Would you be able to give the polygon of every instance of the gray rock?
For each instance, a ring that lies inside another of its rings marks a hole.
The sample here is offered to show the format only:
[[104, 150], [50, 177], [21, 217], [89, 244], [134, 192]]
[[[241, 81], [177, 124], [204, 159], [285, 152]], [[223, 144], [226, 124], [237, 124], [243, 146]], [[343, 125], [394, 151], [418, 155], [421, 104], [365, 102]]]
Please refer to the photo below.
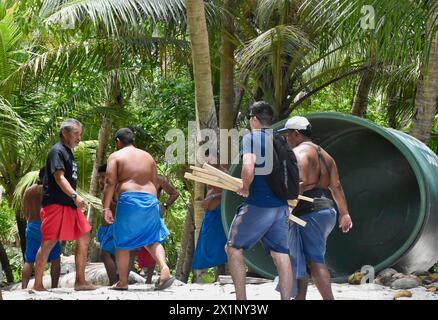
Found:
[[418, 277], [425, 277], [430, 276], [430, 273], [427, 271], [416, 271], [411, 274], [414, 275]]
[[426, 287], [428, 288], [433, 287], [437, 287], [438, 289], [438, 282], [433, 282], [435, 283], [431, 283], [431, 284]]
[[403, 289], [409, 289], [417, 287], [420, 285], [417, 279], [410, 277], [404, 277], [406, 278], [401, 278], [396, 280], [391, 284], [391, 288], [396, 290]]
[[396, 273], [392, 275], [392, 278], [395, 279], [400, 279], [405, 277], [406, 275], [402, 273]]
[[384, 277], [388, 277], [388, 276], [390, 277], [395, 274], [398, 273], [395, 269], [389, 268], [387, 268], [383, 270], [376, 276], [380, 278]]
[[374, 282], [376, 284], [382, 285], [385, 286], [389, 286], [397, 279], [393, 279], [392, 276], [387, 276], [383, 277], [377, 277]]

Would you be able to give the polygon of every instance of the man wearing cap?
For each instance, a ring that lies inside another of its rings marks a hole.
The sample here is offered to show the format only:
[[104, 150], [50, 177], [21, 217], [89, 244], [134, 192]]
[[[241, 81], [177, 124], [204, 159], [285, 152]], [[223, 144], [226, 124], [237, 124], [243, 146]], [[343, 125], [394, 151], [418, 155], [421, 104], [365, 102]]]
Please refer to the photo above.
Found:
[[293, 272], [298, 287], [295, 299], [300, 300], [305, 299], [307, 290], [308, 281], [306, 268], [308, 267], [315, 284], [323, 298], [327, 300], [334, 299], [331, 287], [330, 274], [325, 264], [326, 240], [336, 223], [336, 216], [335, 201], [339, 211], [339, 226], [345, 234], [352, 228], [352, 221], [349, 215], [345, 196], [339, 178], [337, 167], [333, 158], [322, 148], [311, 141], [311, 125], [306, 117], [294, 116], [287, 121], [284, 127], [277, 132], [284, 133], [290, 146], [292, 146], [297, 158], [300, 174], [300, 193], [308, 197], [315, 198], [315, 202], [300, 201], [293, 211], [294, 215], [299, 217], [307, 222], [306, 228], [295, 224], [291, 225], [289, 232], [289, 248]]
[[279, 278], [281, 299], [289, 301], [292, 288], [292, 273], [288, 247], [288, 226], [287, 222], [288, 212], [287, 202], [277, 197], [270, 188], [265, 178], [272, 170], [272, 129], [270, 129], [273, 117], [273, 111], [271, 106], [265, 102], [259, 101], [250, 106], [248, 118], [252, 132], [243, 137], [242, 144], [242, 169], [241, 174], [243, 186], [237, 193], [246, 198], [244, 203], [239, 207], [230, 227], [226, 249], [230, 271], [236, 291], [236, 296], [238, 300], [246, 299], [245, 277], [246, 273], [243, 257], [243, 250], [249, 250], [261, 239], [267, 253], [271, 255], [278, 272]]

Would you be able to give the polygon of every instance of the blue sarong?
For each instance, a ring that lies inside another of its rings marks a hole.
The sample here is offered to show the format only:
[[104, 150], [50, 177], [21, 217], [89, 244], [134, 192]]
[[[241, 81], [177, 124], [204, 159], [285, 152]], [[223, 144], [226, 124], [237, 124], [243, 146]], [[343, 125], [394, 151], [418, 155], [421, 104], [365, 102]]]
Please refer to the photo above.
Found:
[[114, 237], [113, 224], [105, 226], [101, 225], [98, 230], [97, 238], [100, 245], [101, 250], [109, 253], [115, 256], [115, 248]]
[[[26, 232], [26, 245], [25, 258], [25, 262], [31, 263], [35, 263], [37, 253], [41, 245], [42, 240], [41, 227], [41, 221], [31, 221], [27, 223]], [[59, 258], [61, 253], [61, 246], [59, 240], [50, 253], [48, 259], [49, 262], [53, 261]]]
[[169, 232], [160, 214], [160, 205], [156, 196], [145, 192], [124, 192], [119, 195], [117, 203], [116, 214], [114, 225], [114, 239], [116, 249], [127, 250], [131, 250], [135, 249], [158, 242], [162, 243], [169, 234]]
[[192, 269], [204, 269], [227, 263], [227, 256], [224, 248], [227, 241], [227, 238], [225, 234], [221, 220], [221, 206], [219, 205], [213, 210], [205, 213], [201, 227], [198, 240], [195, 251], [192, 264]]
[[[298, 291], [297, 284], [297, 279], [305, 279], [307, 276], [307, 264], [311, 262], [325, 264], [326, 242], [329, 235], [336, 224], [336, 211], [333, 207], [324, 209], [300, 216], [301, 219], [307, 222], [306, 226], [302, 227], [295, 223], [290, 226], [289, 233], [289, 253], [291, 260], [293, 275], [293, 282], [292, 297], [296, 296]], [[278, 285], [276, 290], [279, 290]]]

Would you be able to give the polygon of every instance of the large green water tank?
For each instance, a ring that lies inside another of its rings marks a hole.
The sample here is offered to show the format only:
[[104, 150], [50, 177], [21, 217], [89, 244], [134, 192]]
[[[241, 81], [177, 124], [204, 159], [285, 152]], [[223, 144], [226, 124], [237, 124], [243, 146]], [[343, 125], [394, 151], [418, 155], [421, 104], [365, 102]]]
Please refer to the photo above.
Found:
[[[346, 276], [366, 265], [373, 266], [376, 273], [385, 268], [392, 266], [402, 272], [409, 272], [429, 269], [438, 259], [438, 157], [426, 146], [414, 138], [402, 132], [382, 127], [358, 117], [337, 113], [313, 113], [305, 115], [311, 123], [313, 141], [323, 147], [336, 161], [354, 225], [350, 233], [344, 234], [336, 227], [329, 237], [327, 245], [326, 262], [336, 278], [341, 281], [345, 280]], [[268, 278], [274, 278], [277, 274], [271, 258], [266, 255], [259, 242], [255, 247], [245, 253], [245, 261], [250, 269]], [[225, 190], [222, 202], [222, 220], [227, 233], [237, 206], [244, 200], [232, 192]], [[234, 165], [229, 173], [240, 178], [241, 165]], [[274, 125], [274, 130], [283, 127], [285, 120]]]

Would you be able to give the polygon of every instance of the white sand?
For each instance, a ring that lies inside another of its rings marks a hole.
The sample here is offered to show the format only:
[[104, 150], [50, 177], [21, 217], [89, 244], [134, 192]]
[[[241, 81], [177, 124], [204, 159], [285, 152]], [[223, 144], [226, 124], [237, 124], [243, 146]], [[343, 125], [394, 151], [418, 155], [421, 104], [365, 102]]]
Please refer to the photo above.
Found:
[[[186, 284], [176, 281], [173, 286], [163, 291], [153, 291], [152, 285], [141, 284], [129, 285], [129, 291], [119, 291], [109, 290], [108, 287], [102, 287], [94, 291], [84, 292], [77, 292], [70, 288], [64, 288], [52, 289], [47, 292], [34, 292], [28, 289], [24, 290], [20, 290], [3, 291], [3, 298], [6, 300], [235, 300], [234, 285], [220, 285], [219, 283], [209, 284]], [[336, 299], [341, 300], [392, 300], [397, 290], [393, 290], [387, 287], [371, 284], [358, 285], [340, 284], [333, 284], [333, 292]], [[271, 282], [269, 283], [254, 285], [247, 285], [248, 300], [275, 300], [279, 299], [279, 295], [275, 288], [275, 284]], [[438, 294], [428, 292], [423, 286], [409, 290], [413, 294], [411, 298], [399, 298], [403, 300], [438, 300]], [[308, 291], [308, 300], [320, 300], [321, 298], [315, 286], [311, 284]]]

